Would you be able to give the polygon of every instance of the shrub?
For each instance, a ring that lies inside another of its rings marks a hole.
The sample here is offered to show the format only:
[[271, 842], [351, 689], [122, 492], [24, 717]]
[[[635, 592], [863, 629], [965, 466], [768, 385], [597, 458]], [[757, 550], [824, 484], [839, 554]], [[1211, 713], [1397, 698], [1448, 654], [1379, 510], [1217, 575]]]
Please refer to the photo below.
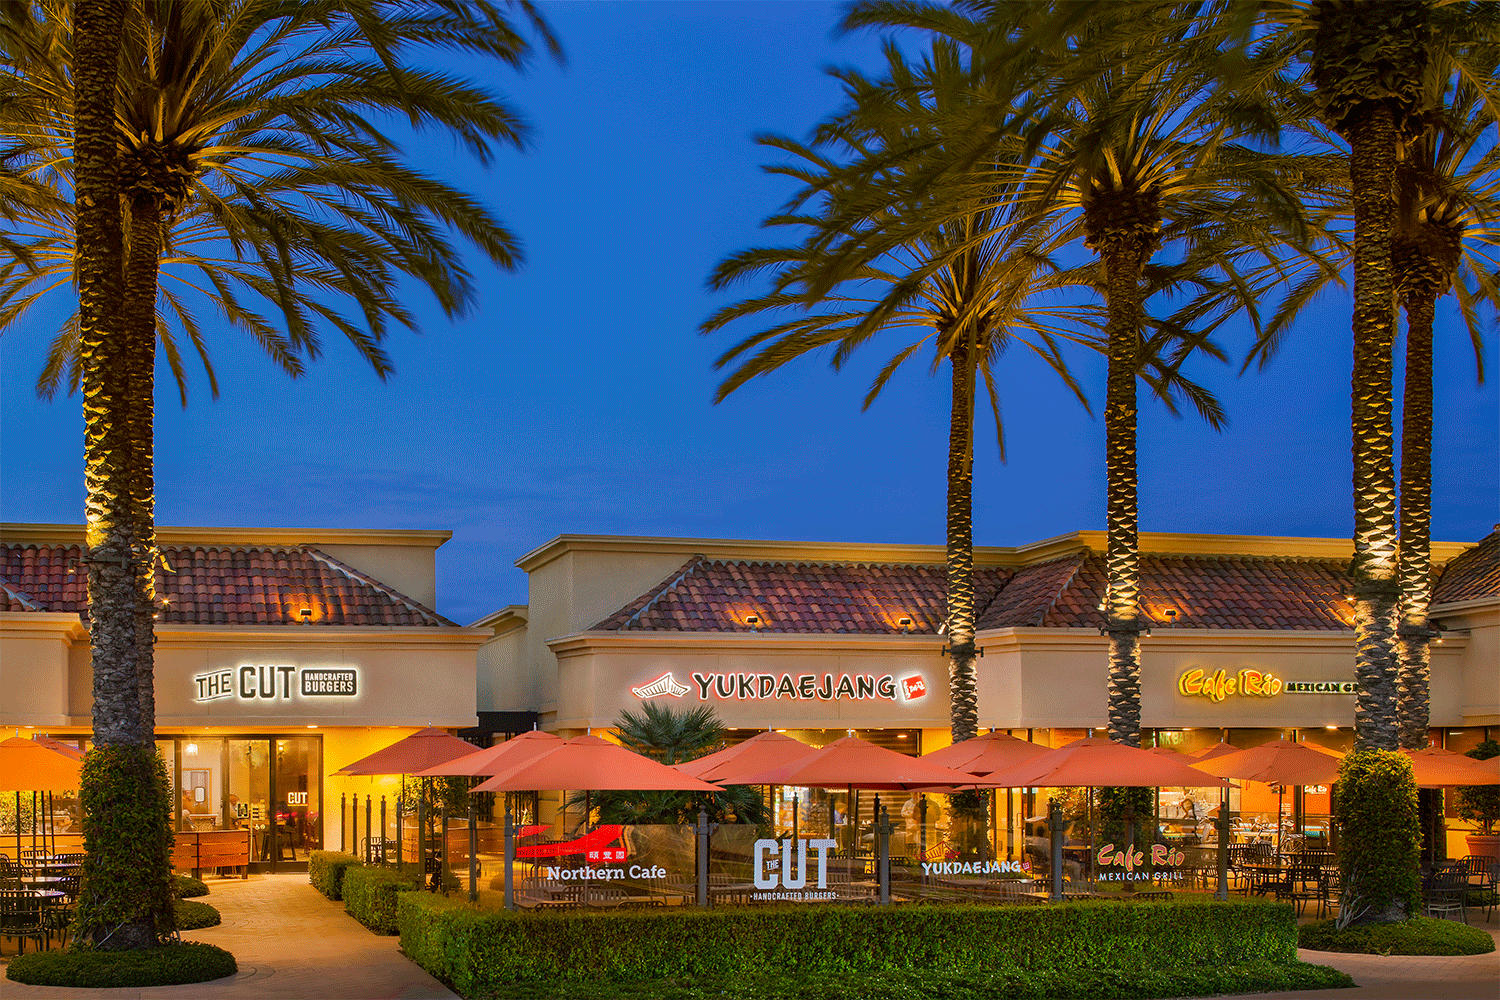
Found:
[[186, 942], [133, 951], [50, 951], [24, 955], [11, 959], [6, 970], [7, 977], [14, 981], [34, 985], [93, 988], [143, 987], [205, 982], [233, 975], [239, 970], [230, 952], [209, 944]]
[[1298, 929], [1300, 947], [1319, 951], [1393, 955], [1477, 955], [1495, 951], [1495, 942], [1488, 932], [1455, 921], [1417, 917], [1403, 922], [1371, 925], [1340, 930], [1332, 920], [1304, 925]]
[[1387, 923], [1402, 920], [1419, 909], [1420, 824], [1418, 814], [1418, 797], [1410, 759], [1395, 751], [1368, 750], [1350, 753], [1342, 760], [1335, 792], [1335, 816], [1342, 841], [1340, 858], [1344, 889], [1338, 921], [1340, 928], [1367, 923]]
[[462, 995], [508, 995], [511, 984], [522, 982], [620, 982], [682, 977], [730, 980], [760, 976], [767, 968], [791, 970], [797, 977], [928, 969], [1037, 971], [1132, 970], [1295, 962], [1297, 925], [1290, 906], [1260, 901], [1191, 904], [1128, 904], [1099, 902], [1037, 907], [971, 906], [908, 908], [791, 907], [735, 910], [535, 914], [483, 912], [458, 901], [409, 892], [398, 899], [402, 951], [437, 977], [450, 981]]
[[203, 881], [189, 876], [181, 875], [173, 875], [173, 896], [178, 899], [203, 896], [209, 894], [209, 888]]
[[342, 887], [342, 895], [348, 913], [371, 930], [385, 934], [397, 934], [397, 898], [399, 894], [412, 892], [420, 887], [420, 883], [410, 875], [381, 868], [367, 868], [360, 866], [345, 866]]
[[191, 930], [220, 925], [221, 919], [219, 911], [210, 905], [179, 899], [175, 901], [174, 912], [177, 930]]
[[[1493, 835], [1496, 822], [1500, 820], [1500, 786], [1494, 785], [1466, 786], [1458, 789], [1457, 813], [1460, 819], [1478, 824], [1480, 834], [1486, 836]], [[1487, 760], [1500, 755], [1500, 742], [1493, 740], [1485, 740], [1465, 755], [1474, 759]]]
[[309, 854], [309, 879], [312, 886], [331, 900], [342, 900], [342, 885], [346, 870], [351, 867], [363, 867], [358, 858], [351, 854], [330, 851], [314, 850]]
[[113, 936], [114, 942], [141, 944], [165, 939], [173, 930], [171, 787], [164, 762], [152, 746], [96, 746], [84, 757], [79, 788], [85, 854], [75, 921], [85, 938], [95, 940]]

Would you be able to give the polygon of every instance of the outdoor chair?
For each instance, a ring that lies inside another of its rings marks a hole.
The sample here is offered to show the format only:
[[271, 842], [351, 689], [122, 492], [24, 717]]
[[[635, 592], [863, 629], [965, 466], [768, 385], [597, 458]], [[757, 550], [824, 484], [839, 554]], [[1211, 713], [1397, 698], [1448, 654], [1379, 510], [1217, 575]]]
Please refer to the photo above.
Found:
[[1299, 864], [1290, 868], [1285, 883], [1285, 891], [1279, 890], [1277, 894], [1278, 900], [1285, 899], [1293, 904], [1298, 916], [1302, 915], [1308, 902], [1316, 902], [1318, 906], [1317, 916], [1321, 916], [1324, 894], [1322, 885], [1323, 871], [1320, 867], [1308, 864]]
[[610, 885], [595, 885], [590, 887], [586, 897], [583, 901], [587, 907], [601, 909], [619, 908], [628, 902], [628, 895], [622, 887]]
[[1441, 869], [1435, 871], [1424, 887], [1424, 915], [1438, 917], [1450, 916], [1457, 912], [1463, 921], [1467, 925], [1466, 906], [1466, 899], [1468, 887], [1467, 878], [1459, 871]]
[[0, 938], [18, 938], [18, 954], [24, 954], [25, 941], [29, 938], [36, 940], [40, 951], [43, 940], [50, 940], [44, 920], [41, 899], [29, 891], [12, 889], [0, 889]]
[[1497, 903], [1497, 895], [1500, 895], [1500, 865], [1491, 857], [1470, 855], [1461, 859], [1467, 875], [1468, 887], [1468, 894], [1466, 902], [1477, 907], [1484, 907], [1486, 919], [1491, 915]]
[[1132, 894], [1126, 898], [1136, 901], [1147, 901], [1160, 902], [1171, 901], [1173, 897], [1173, 893], [1169, 891], [1153, 890], [1155, 891], [1143, 891]]

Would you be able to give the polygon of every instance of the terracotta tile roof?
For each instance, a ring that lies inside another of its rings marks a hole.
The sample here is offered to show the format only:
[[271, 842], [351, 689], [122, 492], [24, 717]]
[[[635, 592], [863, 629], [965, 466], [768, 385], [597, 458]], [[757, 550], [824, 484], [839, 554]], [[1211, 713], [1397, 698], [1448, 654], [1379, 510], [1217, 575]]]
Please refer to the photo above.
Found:
[[1446, 564], [1434, 589], [1432, 604], [1453, 603], [1500, 596], [1500, 525], [1487, 537]]
[[[710, 560], [699, 555], [647, 592], [594, 627], [600, 630], [749, 632], [748, 615], [759, 616], [759, 632], [899, 634], [899, 617], [911, 616], [913, 634], [937, 634], [945, 615], [946, 583], [944, 567], [931, 565], [757, 562]], [[1341, 560], [1239, 556], [1142, 555], [1142, 612], [1154, 627], [1348, 631], [1352, 626], [1344, 564]], [[994, 567], [976, 568], [976, 617], [980, 630], [1013, 627], [1098, 629], [1105, 621], [1099, 607], [1106, 585], [1105, 560], [1094, 552], [1081, 552], [1016, 570]], [[1164, 611], [1176, 610], [1175, 623]]]
[[[758, 616], [757, 631], [788, 633], [902, 633], [901, 617], [911, 617], [911, 634], [936, 634], [944, 619], [946, 595], [945, 571], [942, 566], [922, 565], [820, 563], [776, 563], [712, 560], [698, 555], [661, 583], [594, 627], [599, 630], [656, 630], [726, 632], [751, 631], [749, 616]], [[980, 606], [991, 600], [1012, 571], [988, 567], [976, 573], [976, 603]]]
[[[304, 607], [313, 610], [308, 626], [450, 626], [455, 624], [419, 603], [309, 546], [296, 548], [162, 547], [164, 566], [157, 569], [157, 594], [167, 602], [157, 616], [161, 624], [224, 625], [304, 625], [300, 612]], [[5, 610], [86, 613], [86, 578], [80, 546], [0, 545], [0, 585], [4, 586]]]

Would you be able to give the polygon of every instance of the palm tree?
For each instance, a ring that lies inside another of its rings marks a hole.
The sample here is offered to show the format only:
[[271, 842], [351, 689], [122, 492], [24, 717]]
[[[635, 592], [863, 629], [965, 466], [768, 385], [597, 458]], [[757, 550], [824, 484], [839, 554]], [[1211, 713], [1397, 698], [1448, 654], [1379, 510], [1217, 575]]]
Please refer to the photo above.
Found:
[[[1036, 152], [1007, 201], [1009, 210], [1024, 219], [1054, 219], [1096, 252], [1107, 313], [1105, 336], [1109, 361], [1106, 392], [1107, 532], [1108, 587], [1105, 631], [1109, 637], [1109, 727], [1112, 740], [1140, 744], [1140, 636], [1136, 457], [1136, 379], [1143, 373], [1147, 301], [1154, 292], [1187, 282], [1209, 283], [1210, 297], [1223, 301], [1225, 289], [1240, 288], [1238, 257], [1267, 247], [1271, 226], [1246, 207], [1280, 200], [1288, 213], [1291, 201], [1276, 177], [1275, 164], [1233, 139], [1256, 134], [1259, 122], [1244, 104], [1218, 100], [1207, 69], [1195, 68], [1196, 42], [1176, 13], [1158, 4], [1096, 9], [1081, 18], [1079, 5], [960, 4], [960, 11], [930, 4], [869, 3], [855, 10], [846, 25], [910, 25], [974, 40], [976, 62], [1010, 83], [996, 89], [1030, 103], [1015, 123], [969, 122], [965, 155], [1000, 142], [1003, 129], [1021, 127]], [[1205, 330], [1180, 330], [1170, 363], [1174, 371], [1192, 351], [1206, 348]], [[1193, 402], [1212, 423], [1222, 419], [1211, 399], [1195, 395]], [[1173, 245], [1177, 259], [1160, 265], [1151, 259], [1163, 242]], [[985, 23], [962, 18], [962, 9], [986, 14]], [[1139, 36], [1139, 45], [1120, 41]]]
[[[944, 221], [924, 218], [921, 206], [890, 204], [890, 198], [870, 195], [869, 184], [888, 192], [899, 187], [903, 170], [919, 169], [919, 161], [900, 162], [899, 152], [924, 143], [941, 142], [940, 122], [971, 96], [974, 83], [955, 44], [940, 40], [920, 66], [913, 69], [893, 46], [887, 49], [889, 78], [875, 85], [853, 72], [843, 74], [850, 111], [824, 128], [821, 145], [837, 147], [843, 163], [786, 137], [767, 137], [762, 143], [800, 157], [801, 164], [773, 168], [804, 183], [792, 205], [821, 199], [812, 210], [773, 215], [766, 224], [798, 226], [809, 233], [799, 246], [750, 248], [719, 263], [709, 282], [717, 290], [769, 271], [774, 275], [771, 292], [725, 306], [702, 325], [705, 334], [753, 316], [776, 315], [778, 322], [739, 341], [720, 356], [715, 367], [735, 366], [716, 392], [717, 403], [749, 381], [827, 346], [836, 370], [863, 344], [882, 332], [916, 329], [923, 335], [897, 352], [878, 374], [863, 402], [868, 409], [894, 374], [931, 342], [932, 371], [949, 362], [951, 390], [947, 501], [947, 617], [952, 739], [962, 742], [978, 730], [972, 521], [973, 419], [979, 378], [985, 382], [1004, 459], [996, 363], [1008, 346], [1017, 342], [1044, 360], [1088, 407], [1062, 356], [1062, 343], [1096, 344], [1087, 329], [1088, 310], [1043, 302], [1044, 296], [1081, 280], [1057, 267], [1050, 256], [1059, 246], [1054, 231], [1018, 224], [1004, 225], [1000, 211], [983, 209]], [[845, 198], [871, 200], [913, 221], [906, 241], [872, 253], [860, 245], [871, 224], [847, 224]], [[829, 278], [849, 254], [861, 255], [861, 263], [845, 276]]]
[[[114, 5], [112, 27], [81, 9], [76, 32], [69, 4], [47, 0], [22, 15], [8, 10], [0, 36], [8, 101], [5, 110], [8, 166], [28, 182], [75, 194], [78, 238], [72, 241], [66, 212], [11, 207], [33, 227], [27, 258], [4, 267], [4, 323], [16, 322], [40, 295], [79, 271], [80, 316], [66, 324], [48, 368], [83, 386], [86, 418], [91, 633], [95, 676], [95, 726], [100, 739], [150, 747], [153, 732], [151, 591], [156, 561], [153, 520], [152, 406], [156, 342], [160, 336], [181, 386], [173, 324], [207, 357], [197, 322], [179, 297], [165, 296], [169, 319], [158, 320], [158, 282], [164, 263], [195, 269], [201, 293], [230, 325], [254, 335], [292, 375], [320, 352], [319, 331], [328, 326], [348, 337], [383, 377], [390, 367], [380, 347], [390, 322], [413, 324], [389, 290], [405, 275], [427, 286], [450, 317], [464, 312], [475, 298], [472, 280], [448, 234], [453, 231], [503, 268], [519, 262], [513, 237], [474, 199], [408, 167], [402, 147], [378, 122], [395, 112], [417, 129], [444, 131], [486, 162], [496, 144], [521, 145], [525, 131], [509, 108], [462, 78], [422, 69], [412, 59], [422, 52], [474, 54], [520, 67], [530, 47], [493, 4], [253, 0], [230, 6], [204, 0]], [[79, 925], [112, 947], [149, 945], [172, 927], [153, 902], [170, 874], [167, 854], [143, 855], [128, 826], [155, 820], [153, 774], [140, 767], [116, 776], [85, 774], [84, 801], [144, 803], [146, 820], [131, 811], [94, 808]], [[517, 5], [555, 53], [557, 44], [530, 3]], [[119, 79], [99, 96], [105, 65], [118, 61]], [[256, 309], [268, 307], [286, 325], [284, 334]], [[75, 78], [79, 85], [78, 121], [73, 118]]]
[[1483, 379], [1479, 310], [1500, 305], [1500, 271], [1492, 255], [1500, 212], [1500, 178], [1494, 144], [1495, 118], [1466, 81], [1456, 86], [1456, 97], [1409, 143], [1397, 170], [1397, 221], [1392, 251], [1398, 301], [1408, 314], [1401, 453], [1398, 568], [1401, 590], [1399, 637], [1400, 664], [1398, 702], [1402, 748], [1419, 749], [1428, 745], [1430, 642], [1435, 635], [1428, 620], [1431, 595], [1431, 456], [1433, 412], [1432, 367], [1433, 325], [1437, 301], [1452, 288], [1474, 344], [1479, 377]]

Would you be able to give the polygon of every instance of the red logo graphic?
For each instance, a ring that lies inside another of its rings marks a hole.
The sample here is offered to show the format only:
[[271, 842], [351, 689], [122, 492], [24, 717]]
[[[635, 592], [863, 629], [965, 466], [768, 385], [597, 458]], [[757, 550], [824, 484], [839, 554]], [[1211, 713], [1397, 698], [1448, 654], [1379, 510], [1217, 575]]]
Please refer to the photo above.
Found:
[[905, 700], [910, 701], [919, 699], [925, 696], [927, 692], [925, 680], [920, 674], [902, 679]]

